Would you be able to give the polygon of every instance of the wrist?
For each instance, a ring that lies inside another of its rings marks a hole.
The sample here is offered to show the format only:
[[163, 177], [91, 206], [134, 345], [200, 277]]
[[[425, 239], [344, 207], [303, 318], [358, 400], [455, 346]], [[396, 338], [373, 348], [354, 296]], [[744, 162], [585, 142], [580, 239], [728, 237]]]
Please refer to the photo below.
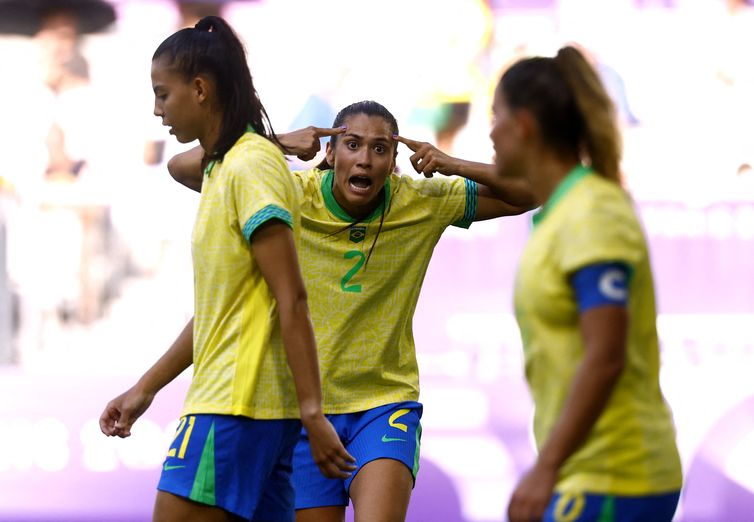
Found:
[[301, 420], [304, 425], [309, 423], [316, 422], [324, 418], [324, 414], [322, 410], [321, 403], [318, 401], [313, 401], [309, 402], [300, 404], [300, 410]]
[[545, 452], [541, 452], [536, 461], [535, 466], [543, 471], [547, 471], [553, 473], [557, 473], [562, 464], [562, 460], [553, 455], [551, 455]]
[[155, 396], [161, 387], [151, 382], [150, 376], [147, 372], [147, 374], [143, 375], [132, 388], [136, 392], [142, 395]]

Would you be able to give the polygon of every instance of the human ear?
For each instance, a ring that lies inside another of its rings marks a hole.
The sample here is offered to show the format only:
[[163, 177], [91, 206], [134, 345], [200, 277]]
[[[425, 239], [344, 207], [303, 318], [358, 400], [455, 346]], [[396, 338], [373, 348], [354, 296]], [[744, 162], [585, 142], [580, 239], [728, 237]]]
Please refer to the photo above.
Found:
[[197, 100], [200, 104], [206, 102], [210, 95], [211, 85], [210, 81], [206, 77], [202, 76], [198, 76], [193, 79], [192, 84], [193, 89]]
[[516, 130], [521, 138], [530, 138], [539, 134], [539, 125], [533, 114], [528, 109], [520, 109], [515, 112], [514, 120], [516, 123]]
[[331, 141], [326, 142], [326, 154], [325, 156], [328, 163], [334, 168], [335, 164], [335, 154], [334, 149], [331, 145]]

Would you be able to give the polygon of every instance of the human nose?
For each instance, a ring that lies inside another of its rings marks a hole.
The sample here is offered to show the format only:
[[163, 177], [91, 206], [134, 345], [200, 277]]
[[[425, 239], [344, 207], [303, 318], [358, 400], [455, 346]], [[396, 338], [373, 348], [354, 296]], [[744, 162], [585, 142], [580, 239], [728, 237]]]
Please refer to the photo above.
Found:
[[158, 117], [163, 117], [164, 115], [164, 111], [161, 105], [158, 100], [155, 100], [155, 102], [153, 110], [153, 114]]
[[357, 154], [357, 164], [360, 166], [367, 166], [371, 165], [371, 151], [369, 147], [361, 147]]

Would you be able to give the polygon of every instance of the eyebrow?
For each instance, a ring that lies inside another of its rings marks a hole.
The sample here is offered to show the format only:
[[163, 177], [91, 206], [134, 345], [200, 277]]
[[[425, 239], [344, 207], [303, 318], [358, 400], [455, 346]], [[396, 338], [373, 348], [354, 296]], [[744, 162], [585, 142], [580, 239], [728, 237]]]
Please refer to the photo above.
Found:
[[[361, 135], [351, 132], [347, 132], [343, 135], [344, 139], [346, 137], [353, 137], [357, 139], [362, 141], [365, 140], [365, 137]], [[386, 143], [390, 143], [391, 139], [390, 141], [387, 137], [383, 137], [381, 136], [373, 139], [373, 141], [383, 142]]]

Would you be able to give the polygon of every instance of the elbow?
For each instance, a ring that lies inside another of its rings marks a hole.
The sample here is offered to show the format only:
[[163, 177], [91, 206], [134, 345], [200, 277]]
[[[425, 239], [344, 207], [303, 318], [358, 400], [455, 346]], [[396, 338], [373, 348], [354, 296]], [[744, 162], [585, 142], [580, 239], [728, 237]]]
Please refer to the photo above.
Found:
[[625, 370], [626, 366], [626, 357], [624, 352], [620, 353], [611, 354], [611, 356], [602, 360], [599, 365], [601, 374], [602, 374], [604, 380], [611, 383], [617, 382]]
[[283, 322], [290, 318], [305, 317], [309, 317], [308, 300], [308, 295], [306, 290], [302, 285], [302, 287], [293, 291], [282, 299], [278, 299], [278, 308], [281, 320]]
[[174, 156], [168, 160], [167, 164], [167, 168], [169, 173], [174, 180], [180, 183], [185, 184], [185, 176], [182, 175], [180, 171], [180, 161], [178, 157]]

